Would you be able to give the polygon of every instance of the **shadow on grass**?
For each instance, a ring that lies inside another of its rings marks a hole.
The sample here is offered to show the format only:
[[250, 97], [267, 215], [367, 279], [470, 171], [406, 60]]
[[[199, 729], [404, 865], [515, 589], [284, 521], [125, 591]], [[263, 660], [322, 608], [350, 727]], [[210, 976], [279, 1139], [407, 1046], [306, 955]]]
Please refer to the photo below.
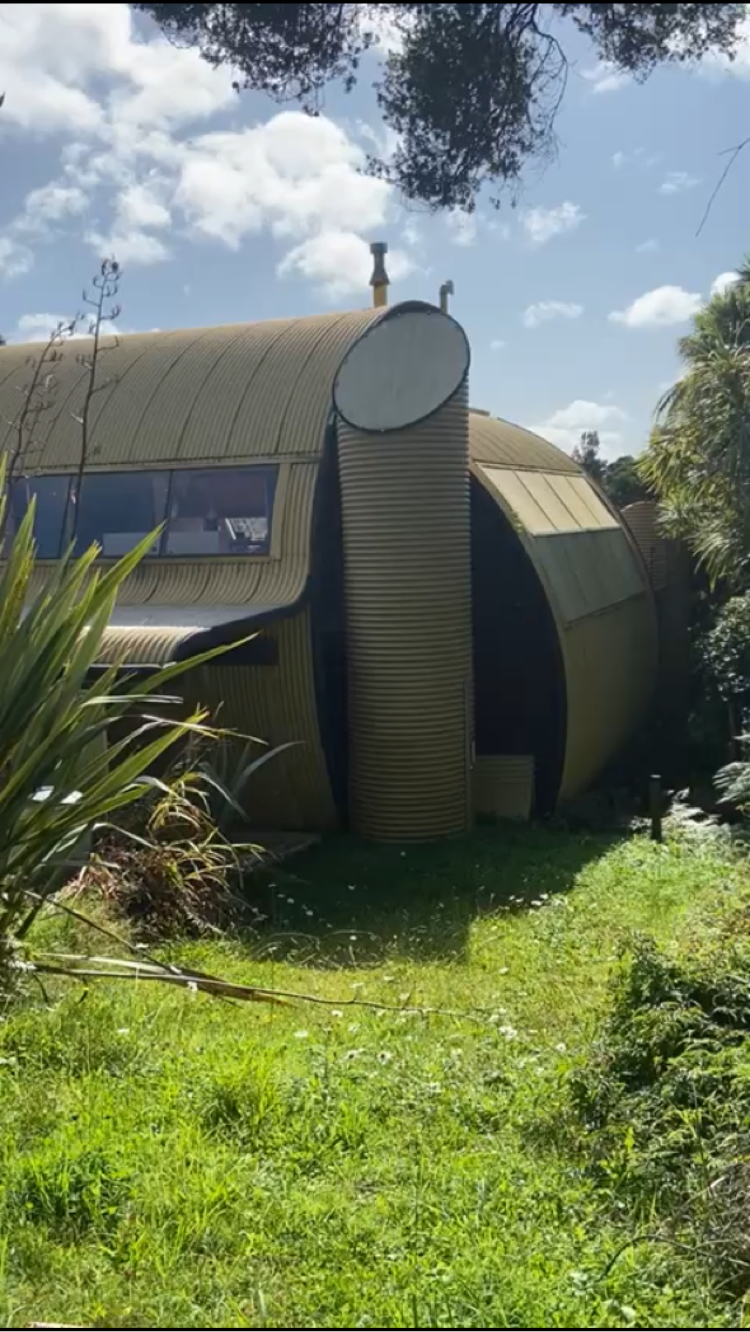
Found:
[[522, 910], [541, 898], [570, 891], [584, 865], [603, 856], [619, 838], [612, 834], [572, 834], [538, 826], [506, 825], [437, 844], [405, 848], [368, 845], [349, 837], [331, 837], [265, 882], [267, 919], [255, 955], [288, 958], [300, 966], [374, 966], [391, 956], [421, 961], [463, 959], [472, 920], [500, 909]]

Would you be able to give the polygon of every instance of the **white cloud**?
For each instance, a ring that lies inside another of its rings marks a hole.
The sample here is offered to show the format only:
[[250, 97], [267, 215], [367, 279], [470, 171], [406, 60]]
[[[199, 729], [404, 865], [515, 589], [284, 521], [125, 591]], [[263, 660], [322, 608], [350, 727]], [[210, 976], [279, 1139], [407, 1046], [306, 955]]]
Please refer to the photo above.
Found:
[[529, 305], [523, 315], [523, 321], [526, 327], [530, 329], [536, 328], [541, 324], [556, 319], [575, 319], [580, 317], [583, 312], [583, 308], [580, 304], [550, 300]]
[[613, 153], [611, 160], [613, 167], [618, 170], [626, 165], [641, 168], [652, 168], [659, 163], [661, 157], [657, 154], [649, 153], [645, 147], [639, 146], [628, 151], [620, 150]]
[[46, 185], [31, 191], [26, 197], [22, 212], [16, 224], [17, 230], [36, 231], [44, 231], [52, 224], [61, 221], [67, 217], [76, 217], [86, 210], [87, 196], [79, 186], [68, 184], [63, 181], [52, 181]]
[[627, 413], [617, 405], [578, 399], [573, 401], [566, 407], [557, 410], [540, 423], [532, 424], [529, 428], [569, 452], [579, 443], [581, 434], [586, 431], [597, 430], [604, 454], [614, 451], [622, 444], [622, 433], [617, 427], [628, 420]]
[[583, 78], [591, 84], [591, 92], [598, 94], [617, 91], [627, 85], [631, 80], [631, 75], [625, 71], [619, 70], [611, 61], [601, 60], [593, 68], [581, 70]]
[[169, 249], [160, 237], [151, 233], [168, 227], [172, 220], [172, 213], [164, 200], [169, 200], [170, 186], [163, 178], [154, 177], [144, 182], [127, 184], [117, 195], [111, 229], [106, 234], [92, 228], [85, 237], [101, 257], [115, 255], [121, 264], [132, 266], [147, 266], [169, 258]]
[[446, 215], [445, 220], [451, 240], [457, 245], [463, 247], [469, 247], [475, 243], [478, 235], [478, 222], [476, 213], [468, 212], [457, 208], [449, 211]]
[[[22, 261], [15, 234], [61, 227], [89, 210], [93, 215], [83, 234], [98, 253], [114, 254], [125, 264], [152, 264], [168, 258], [175, 238], [186, 235], [237, 249], [246, 238], [267, 230], [288, 245], [286, 270], [322, 281], [328, 290], [354, 290], [352, 274], [361, 272], [362, 247], [393, 217], [393, 189], [362, 172], [367, 157], [362, 143], [324, 116], [312, 117], [285, 110], [264, 123], [238, 129], [213, 130], [204, 122], [235, 104], [231, 70], [213, 70], [197, 53], [169, 43], [152, 27], [137, 27], [127, 4], [39, 4], [26, 6], [0, 5], [0, 89], [6, 89], [3, 129], [59, 135], [61, 176], [30, 195], [25, 212], [10, 224], [0, 255], [0, 271], [17, 270]], [[389, 256], [393, 278], [412, 264], [403, 252]], [[470, 232], [462, 219], [455, 238], [466, 244]], [[378, 39], [388, 45], [393, 35], [383, 31]], [[368, 127], [358, 127], [361, 141]], [[334, 267], [323, 259], [335, 255]]]
[[659, 187], [659, 193], [665, 195], [671, 195], [685, 191], [693, 188], [700, 183], [700, 178], [694, 176], [685, 171], [670, 171], [665, 178]]
[[493, 352], [497, 352], [503, 350], [506, 345], [506, 341], [501, 339], [492, 339], [490, 343], [490, 348]]
[[509, 223], [499, 219], [494, 212], [469, 212], [456, 208], [448, 211], [444, 216], [444, 222], [452, 242], [461, 247], [468, 247], [474, 244], [481, 234], [489, 233], [501, 240], [510, 239], [511, 229]]
[[[334, 299], [366, 290], [372, 270], [372, 259], [367, 242], [353, 232], [329, 230], [304, 241], [288, 252], [279, 264], [277, 270], [280, 276], [301, 275], [319, 285], [330, 298]], [[387, 268], [390, 279], [396, 281], [406, 276], [414, 267], [412, 260], [403, 251], [391, 250], [387, 256]]]
[[523, 216], [523, 226], [530, 243], [537, 246], [544, 244], [556, 236], [576, 229], [585, 219], [585, 215], [579, 205], [568, 200], [553, 208], [536, 207], [530, 210]]
[[659, 248], [659, 243], [657, 239], [651, 236], [636, 247], [636, 253], [640, 253], [643, 254], [656, 252]]
[[168, 226], [170, 222], [170, 212], [159, 197], [153, 185], [142, 183], [131, 185], [123, 191], [118, 200], [119, 211], [124, 223], [137, 228], [145, 227], [160, 228]]
[[718, 275], [714, 280], [711, 286], [711, 295], [723, 294], [739, 281], [739, 274], [735, 271], [727, 271]]
[[[212, 69], [195, 50], [182, 49], [159, 37], [146, 41], [139, 39], [128, 5], [39, 3], [24, 5], [0, 5], [0, 85], [6, 93], [3, 120], [34, 131], [99, 132], [105, 137], [115, 122], [132, 127], [191, 123], [232, 102], [231, 72]], [[106, 93], [101, 86], [104, 77], [108, 85]]]
[[28, 248], [18, 243], [10, 236], [0, 236], [0, 275], [6, 278], [10, 278], [21, 275], [29, 271], [33, 264], [33, 254]]
[[139, 229], [121, 230], [115, 227], [111, 232], [103, 233], [94, 230], [87, 232], [85, 238], [100, 258], [115, 257], [122, 266], [149, 266], [167, 260], [170, 252], [159, 238]]
[[[68, 324], [71, 317], [45, 312], [25, 314], [21, 316], [14, 331], [9, 336], [9, 342], [30, 342], [47, 341], [55, 329]], [[84, 320], [70, 336], [74, 339], [84, 338], [89, 335], [88, 323]], [[106, 335], [115, 334], [119, 330], [112, 321], [102, 320], [101, 333]], [[119, 332], [126, 331], [120, 327]]]
[[9, 336], [9, 341], [18, 342], [27, 342], [46, 341], [57, 327], [67, 322], [66, 317], [56, 314], [40, 312], [21, 316], [15, 329]]
[[669, 326], [685, 322], [698, 312], [703, 302], [700, 294], [689, 292], [678, 286], [664, 285], [641, 295], [623, 310], [610, 312], [609, 320], [633, 328]]

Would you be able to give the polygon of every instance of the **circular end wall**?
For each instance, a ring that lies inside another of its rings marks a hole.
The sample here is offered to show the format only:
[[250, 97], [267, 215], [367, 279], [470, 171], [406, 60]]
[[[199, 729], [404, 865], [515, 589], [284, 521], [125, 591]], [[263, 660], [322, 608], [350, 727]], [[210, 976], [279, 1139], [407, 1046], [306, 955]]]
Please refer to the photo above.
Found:
[[473, 710], [467, 375], [470, 351], [463, 331], [453, 320], [430, 307], [395, 307], [354, 346], [340, 368], [333, 391], [337, 415], [345, 580], [349, 705], [349, 807], [352, 830], [364, 836], [385, 841], [424, 840], [464, 831], [471, 823], [471, 765]]

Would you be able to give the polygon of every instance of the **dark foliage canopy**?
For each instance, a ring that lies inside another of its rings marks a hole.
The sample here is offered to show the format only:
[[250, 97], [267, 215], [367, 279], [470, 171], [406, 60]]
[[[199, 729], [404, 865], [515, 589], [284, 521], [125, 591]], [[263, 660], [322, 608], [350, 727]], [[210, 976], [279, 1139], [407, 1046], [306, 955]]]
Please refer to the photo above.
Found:
[[606, 493], [618, 509], [622, 509], [633, 503], [654, 497], [645, 480], [640, 476], [635, 458], [629, 455], [623, 455], [609, 463], [600, 454], [601, 446], [598, 431], [584, 431], [577, 446], [572, 451], [573, 459]]
[[360, 72], [362, 57], [386, 31], [390, 35], [375, 86], [385, 124], [397, 134], [397, 146], [391, 157], [370, 159], [370, 170], [394, 183], [409, 198], [435, 209], [450, 207], [472, 208], [482, 185], [513, 186], [528, 160], [549, 158], [555, 150], [554, 121], [564, 91], [569, 65], [564, 43], [572, 28], [589, 38], [599, 58], [641, 80], [662, 63], [694, 60], [715, 49], [732, 57], [746, 6], [741, 3], [385, 3], [381, 4], [283, 3], [145, 3], [133, 5], [153, 17], [173, 41], [197, 47], [213, 66], [227, 66], [237, 86], [264, 92], [278, 101], [296, 100], [315, 115], [323, 88], [335, 81], [351, 90]]

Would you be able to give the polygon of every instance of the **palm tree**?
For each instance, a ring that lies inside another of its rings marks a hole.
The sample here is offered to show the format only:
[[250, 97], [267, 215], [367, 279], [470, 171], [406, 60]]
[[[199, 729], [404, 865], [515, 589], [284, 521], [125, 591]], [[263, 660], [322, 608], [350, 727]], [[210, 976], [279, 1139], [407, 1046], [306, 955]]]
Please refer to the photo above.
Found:
[[663, 526], [669, 533], [683, 537], [715, 583], [719, 578], [744, 587], [750, 572], [750, 261], [743, 262], [736, 284], [715, 295], [695, 317], [692, 333], [682, 339], [678, 347], [686, 371], [660, 402], [650, 444], [638, 465], [642, 476], [658, 495]]

